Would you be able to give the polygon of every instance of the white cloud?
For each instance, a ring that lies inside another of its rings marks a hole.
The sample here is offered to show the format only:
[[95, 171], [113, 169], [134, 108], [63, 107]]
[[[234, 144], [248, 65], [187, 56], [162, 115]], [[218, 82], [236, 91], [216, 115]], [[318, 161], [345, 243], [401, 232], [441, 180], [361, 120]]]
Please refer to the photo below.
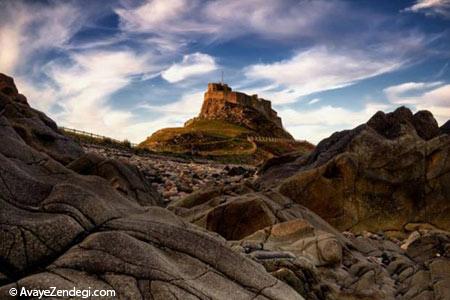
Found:
[[422, 12], [426, 14], [427, 15], [438, 15], [446, 18], [450, 18], [450, 0], [417, 0], [415, 4], [410, 7], [406, 8], [404, 11], [417, 12]]
[[58, 104], [64, 108], [63, 112], [57, 115], [58, 120], [67, 126], [88, 130], [93, 130], [105, 135], [114, 132], [115, 136], [125, 137], [126, 126], [132, 122], [132, 113], [113, 109], [107, 102], [110, 95], [131, 83], [132, 76], [152, 71], [152, 65], [148, 62], [146, 57], [137, 56], [133, 53], [128, 51], [104, 52], [96, 51], [73, 55], [73, 65], [69, 68], [58, 65], [51, 66], [47, 73], [57, 85], [60, 102]]
[[330, 105], [322, 106], [316, 109], [301, 110], [291, 109], [280, 109], [279, 114], [283, 120], [283, 124], [294, 137], [298, 139], [304, 139], [316, 144], [336, 131], [353, 128], [364, 123], [379, 110], [386, 110], [390, 106], [378, 103], [368, 103], [362, 110], [354, 111], [341, 107], [332, 106]]
[[202, 104], [204, 99], [204, 91], [199, 91], [197, 92], [189, 93], [182, 96], [178, 101], [163, 105], [158, 106], [148, 105], [142, 105], [141, 107], [149, 110], [166, 114], [181, 116], [181, 120], [185, 120], [193, 117], [199, 113]]
[[172, 83], [178, 82], [192, 76], [196, 76], [204, 74], [212, 71], [218, 69], [214, 58], [209, 55], [197, 52], [192, 54], [185, 55], [180, 63], [176, 63], [171, 66], [167, 69], [161, 73], [162, 77], [166, 80]]
[[150, 32], [166, 38], [193, 36], [201, 37], [205, 36], [214, 39], [227, 39], [252, 33], [275, 39], [281, 39], [286, 37], [311, 36], [317, 31], [313, 28], [331, 15], [343, 11], [341, 2], [335, 2], [319, 0], [315, 1], [297, 1], [293, 3], [288, 1], [240, 0], [219, 0], [202, 2], [198, 0], [148, 0], [136, 7], [125, 7], [114, 10], [120, 17], [121, 25], [124, 30], [138, 32]]
[[267, 80], [287, 89], [284, 94], [278, 95], [290, 97], [283, 102], [291, 102], [296, 100], [300, 96], [322, 91], [344, 87], [353, 84], [358, 81], [398, 69], [402, 64], [399, 59], [394, 59], [376, 58], [363, 51], [353, 50], [345, 52], [334, 51], [324, 47], [317, 47], [297, 54], [288, 60], [267, 64], [259, 64], [251, 66], [246, 70], [246, 76], [255, 80]]
[[81, 28], [84, 18], [78, 9], [69, 4], [57, 4], [53, 6], [45, 6], [37, 4], [31, 5], [24, 5], [21, 1], [5, 3], [1, 8], [0, 17], [0, 70], [14, 76], [20, 67], [26, 66], [36, 53], [41, 53], [47, 50], [63, 47], [72, 35]]
[[203, 99], [203, 92], [195, 92], [193, 93], [185, 94], [177, 101], [169, 104], [158, 106], [148, 105], [146, 104], [139, 107], [153, 113], [157, 113], [159, 117], [153, 119], [152, 121], [133, 124], [128, 127], [129, 136], [135, 141], [141, 142], [147, 137], [159, 129], [184, 126], [183, 125], [186, 121], [198, 115]]
[[422, 82], [409, 82], [397, 85], [388, 87], [383, 90], [387, 97], [392, 103], [399, 104], [409, 104], [415, 101], [415, 97], [407, 94], [414, 92], [418, 92], [426, 90], [437, 86], [442, 84], [442, 82], [430, 82], [426, 83]]
[[122, 28], [129, 31], [152, 32], [159, 33], [163, 35], [167, 33], [183, 33], [201, 32], [206, 31], [207, 24], [202, 24], [194, 20], [195, 12], [199, 1], [193, 0], [189, 1], [183, 0], [149, 0], [143, 2], [141, 6], [133, 7], [119, 8], [115, 10], [120, 18]]
[[122, 139], [140, 136], [130, 129], [136, 125], [135, 116], [132, 112], [113, 108], [108, 102], [109, 96], [131, 83], [134, 76], [153, 71], [154, 67], [146, 56], [138, 56], [130, 51], [89, 51], [71, 55], [71, 66], [55, 63], [49, 64], [43, 71], [50, 79], [53, 85], [48, 85], [41, 89], [35, 88], [32, 84], [21, 78], [17, 81], [19, 90], [26, 94], [30, 102], [33, 106], [47, 111], [56, 106], [62, 110], [52, 115], [59, 124], [65, 126], [97, 133]]
[[124, 26], [129, 26], [133, 29], [150, 29], [152, 30], [157, 29], [160, 24], [165, 24], [170, 21], [174, 20], [178, 16], [182, 14], [187, 5], [186, 0], [155, 0], [146, 2], [141, 6], [134, 9], [117, 9], [116, 11], [125, 23]]
[[320, 102], [320, 99], [319, 98], [315, 98], [309, 101], [308, 102], [309, 106], [310, 105]]
[[19, 56], [20, 42], [20, 22], [11, 26], [6, 26], [0, 29], [0, 68], [4, 73], [12, 74], [17, 64]]
[[340, 3], [328, 1], [297, 1], [289, 3], [288, 1], [240, 0], [221, 0], [219, 1], [211, 1], [204, 8], [203, 14], [208, 16], [210, 22], [220, 28], [220, 34], [225, 35], [232, 35], [250, 33], [255, 33], [268, 37], [278, 39], [286, 37], [292, 37], [300, 35], [312, 35], [316, 30], [313, 28], [326, 18], [326, 17], [339, 11]]
[[450, 119], [450, 84], [445, 84], [442, 82], [408, 82], [402, 84], [388, 87], [383, 90], [390, 102], [397, 105], [400, 104], [413, 106], [417, 110], [428, 110], [432, 112], [440, 124], [441, 124]]

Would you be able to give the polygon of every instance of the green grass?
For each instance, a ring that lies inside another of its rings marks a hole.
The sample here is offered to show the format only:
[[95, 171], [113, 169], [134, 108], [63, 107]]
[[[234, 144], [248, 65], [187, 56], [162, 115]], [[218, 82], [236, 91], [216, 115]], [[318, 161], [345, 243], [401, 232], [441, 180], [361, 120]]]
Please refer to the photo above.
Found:
[[202, 133], [210, 137], [215, 138], [221, 139], [228, 138], [234, 138], [239, 136], [243, 136], [252, 132], [246, 128], [220, 120], [195, 120], [190, 124], [186, 127], [170, 128], [163, 129], [156, 132], [146, 140], [147, 143], [168, 141], [174, 138], [175, 136], [180, 135], [192, 133], [197, 135]]
[[185, 127], [175, 128], [168, 128], [160, 130], [154, 133], [137, 147], [160, 153], [170, 153], [174, 155], [184, 155], [194, 157], [200, 157], [228, 163], [239, 163], [258, 164], [268, 158], [286, 153], [300, 150], [309, 151], [310, 144], [306, 145], [300, 145], [296, 142], [265, 143], [255, 142], [248, 142], [247, 137], [252, 135], [256, 135], [256, 133], [244, 127], [220, 120], [193, 119]]

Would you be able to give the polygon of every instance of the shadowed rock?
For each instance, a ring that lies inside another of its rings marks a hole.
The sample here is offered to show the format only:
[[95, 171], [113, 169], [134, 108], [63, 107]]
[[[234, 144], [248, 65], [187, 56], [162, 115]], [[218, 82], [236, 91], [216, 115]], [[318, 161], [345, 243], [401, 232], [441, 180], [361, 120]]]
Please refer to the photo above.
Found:
[[105, 179], [120, 193], [125, 196], [135, 200], [141, 205], [154, 205], [163, 206], [163, 202], [162, 198], [148, 183], [144, 178], [142, 174], [137, 167], [120, 160], [108, 159], [93, 153], [88, 153], [66, 166], [67, 167], [82, 175], [94, 175], [99, 176]]
[[10, 126], [21, 138], [26, 144], [40, 151], [45, 153], [62, 164], [66, 164], [82, 155], [83, 152], [80, 146], [70, 139], [66, 137], [59, 132], [56, 124], [43, 113], [30, 107], [25, 96], [19, 94], [12, 78], [0, 73], [0, 115], [7, 119]]
[[[152, 206], [141, 206], [140, 201], [147, 205], [151, 202], [137, 194], [144, 190], [132, 168], [121, 163], [87, 156], [74, 162], [82, 153], [72, 141], [59, 134], [54, 123], [26, 105], [15, 100], [16, 94], [10, 83], [0, 80], [0, 87], [7, 85], [6, 93], [1, 91], [0, 134], [0, 251], [0, 299], [9, 299], [8, 292], [10, 288], [47, 289], [54, 286], [60, 289], [82, 288], [101, 289], [114, 289], [117, 293], [117, 299], [303, 299], [300, 295], [287, 285], [269, 274], [257, 263], [232, 251], [224, 240], [186, 222], [163, 208]], [[54, 159], [64, 162], [72, 162], [71, 167], [79, 173], [64, 166]], [[44, 133], [52, 138], [44, 139], [38, 133]], [[24, 131], [18, 130], [16, 126], [23, 126]], [[95, 174], [100, 176], [78, 174]]]
[[450, 120], [447, 121], [447, 122], [440, 127], [440, 132], [443, 134], [450, 134]]
[[[330, 137], [322, 141], [308, 158], [299, 158], [292, 163], [275, 165], [263, 172], [258, 184], [263, 187], [272, 186], [281, 179], [277, 177], [275, 182], [270, 175], [271, 170], [276, 170], [277, 174], [288, 173], [289, 178], [285, 178], [278, 187], [279, 191], [294, 201], [307, 207], [318, 214], [331, 224], [340, 230], [352, 230], [358, 232], [364, 230], [400, 230], [407, 222], [426, 222], [444, 229], [450, 229], [450, 189], [450, 162], [447, 158], [450, 154], [450, 135], [440, 135], [436, 122], [429, 112], [421, 111], [414, 115], [406, 108], [402, 107], [391, 113], [386, 114], [381, 112], [376, 113], [367, 123], [350, 130], [335, 133]], [[298, 170], [292, 175], [295, 166]]]
[[[172, 204], [169, 208], [187, 220], [205, 228], [215, 231], [230, 240], [229, 245], [237, 252], [259, 263], [273, 276], [287, 283], [306, 299], [417, 299], [426, 294], [427, 299], [438, 299], [449, 292], [445, 268], [450, 260], [448, 233], [436, 231], [432, 226], [425, 224], [408, 224], [405, 229], [415, 230], [400, 248], [400, 242], [375, 234], [354, 235], [350, 233], [341, 234], [314, 213], [274, 191], [255, 192], [250, 186], [237, 188], [214, 189], [193, 195]], [[433, 266], [433, 271], [427, 266]]]

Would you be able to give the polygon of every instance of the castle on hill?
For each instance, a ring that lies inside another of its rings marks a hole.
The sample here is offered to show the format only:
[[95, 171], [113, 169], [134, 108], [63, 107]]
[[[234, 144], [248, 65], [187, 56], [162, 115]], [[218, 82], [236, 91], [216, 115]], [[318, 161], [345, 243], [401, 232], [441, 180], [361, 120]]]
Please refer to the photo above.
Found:
[[254, 109], [258, 111], [271, 121], [280, 127], [282, 127], [281, 118], [278, 116], [276, 111], [272, 109], [271, 102], [268, 100], [260, 98], [255, 94], [251, 96], [241, 92], [233, 91], [227, 84], [221, 83], [208, 83], [208, 88], [204, 95], [204, 100], [201, 112], [199, 117], [205, 117], [207, 118], [216, 115], [218, 110], [227, 106], [236, 106], [245, 108], [245, 107]]
[[265, 99], [259, 98], [256, 94], [251, 96], [241, 92], [233, 91], [226, 83], [209, 83], [208, 88], [204, 95], [204, 99], [201, 110], [198, 116], [185, 122], [184, 126], [189, 126], [198, 120], [221, 120], [226, 122], [236, 124], [248, 128], [257, 135], [267, 137], [273, 137], [287, 139], [294, 139], [283, 127], [281, 119], [273, 108], [270, 101]]

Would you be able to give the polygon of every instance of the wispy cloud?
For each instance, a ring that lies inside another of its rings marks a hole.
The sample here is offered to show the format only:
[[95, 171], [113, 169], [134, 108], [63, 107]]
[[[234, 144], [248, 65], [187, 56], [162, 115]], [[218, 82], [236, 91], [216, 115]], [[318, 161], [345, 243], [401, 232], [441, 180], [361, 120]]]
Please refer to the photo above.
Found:
[[408, 105], [413, 107], [418, 110], [430, 110], [441, 124], [449, 119], [450, 119], [450, 85], [442, 82], [408, 82], [402, 84], [388, 87], [383, 90], [390, 102], [396, 105]]
[[80, 10], [70, 4], [59, 3], [54, 6], [46, 6], [38, 4], [26, 5], [21, 1], [11, 2], [13, 1], [0, 4], [0, 68], [6, 72], [13, 74], [20, 71], [19, 68], [25, 65], [39, 53], [42, 53], [51, 49], [57, 49], [63, 46], [80, 28], [84, 18]]
[[212, 56], [205, 54], [196, 52], [198, 53], [189, 54], [184, 56], [181, 62], [173, 64], [168, 69], [164, 70], [161, 74], [164, 79], [171, 83], [175, 83], [183, 80], [189, 77], [201, 75], [216, 70], [217, 66], [215, 60]]
[[320, 99], [319, 98], [315, 98], [313, 99], [308, 101], [309, 106], [310, 105], [320, 102]]
[[145, 33], [152, 33], [166, 40], [175, 36], [179, 39], [188, 36], [206, 37], [213, 40], [222, 40], [250, 34], [254, 34], [273, 39], [297, 38], [301, 36], [312, 36], [315, 32], [315, 26], [330, 16], [345, 11], [343, 1], [274, 1], [252, 0], [245, 1], [235, 0], [217, 0], [213, 1], [185, 0], [148, 0], [136, 7], [129, 7], [119, 8], [115, 10], [120, 17], [123, 30]]
[[421, 12], [427, 15], [432, 16], [439, 16], [447, 18], [450, 18], [450, 0], [417, 0], [415, 4], [403, 10], [409, 12]]
[[356, 126], [366, 122], [374, 114], [378, 111], [387, 109], [391, 106], [378, 103], [367, 103], [362, 110], [352, 110], [342, 107], [329, 105], [325, 105], [315, 109], [298, 110], [294, 109], [281, 109], [278, 114], [282, 116], [284, 126], [298, 139], [305, 139], [314, 143], [317, 143], [323, 139], [331, 135], [333, 132], [356, 127]]
[[[113, 132], [116, 137], [124, 138], [135, 135], [127, 129], [136, 122], [132, 113], [126, 110], [114, 109], [108, 102], [110, 96], [132, 82], [136, 76], [153, 71], [154, 67], [146, 56], [137, 56], [131, 51], [90, 51], [86, 52], [73, 54], [69, 65], [54, 63], [48, 65], [45, 69], [45, 74], [53, 84], [42, 90], [36, 90], [32, 84], [20, 78], [18, 83], [20, 89], [25, 91], [33, 106], [40, 108], [44, 105], [48, 107], [58, 107], [59, 111], [52, 114], [59, 123], [70, 127], [97, 132], [107, 135]], [[42, 103], [45, 95], [50, 95], [51, 102]]]
[[149, 110], [154, 111], [161, 113], [175, 115], [184, 117], [184, 121], [185, 120], [194, 116], [198, 114], [204, 98], [204, 91], [193, 91], [195, 92], [185, 94], [181, 96], [180, 100], [167, 104], [158, 106], [150, 105], [141, 105], [141, 107]]
[[306, 51], [300, 52], [288, 60], [267, 64], [258, 64], [249, 67], [246, 72], [246, 76], [255, 80], [267, 80], [271, 83], [275, 83], [284, 88], [290, 91], [291, 96], [283, 102], [295, 101], [298, 97], [322, 91], [340, 88], [353, 84], [358, 81], [398, 69], [402, 64], [402, 60], [393, 58], [374, 57], [369, 53], [358, 50], [350, 50], [345, 52], [337, 50], [332, 50], [325, 47], [317, 47]]
[[431, 89], [437, 86], [442, 85], [442, 82], [408, 82], [401, 84], [387, 87], [383, 90], [387, 97], [392, 103], [399, 104], [410, 104], [416, 101], [418, 99], [413, 95], [410, 94], [413, 92], [423, 92]]

